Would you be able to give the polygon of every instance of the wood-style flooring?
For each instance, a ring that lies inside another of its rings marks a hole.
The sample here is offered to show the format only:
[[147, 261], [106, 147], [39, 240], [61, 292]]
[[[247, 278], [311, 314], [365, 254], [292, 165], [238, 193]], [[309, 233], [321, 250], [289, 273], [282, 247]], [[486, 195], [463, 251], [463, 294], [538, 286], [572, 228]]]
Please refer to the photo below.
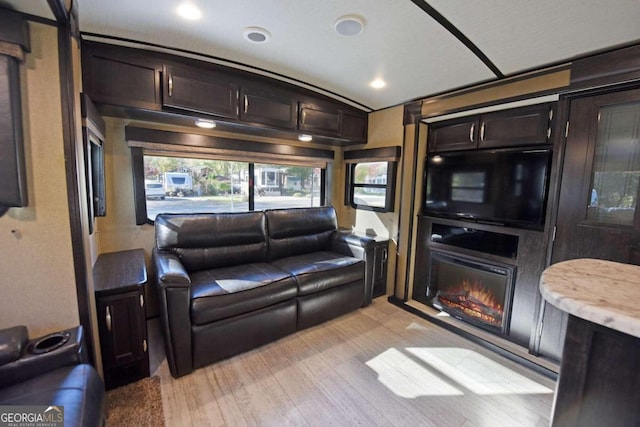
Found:
[[[396, 426], [479, 427], [548, 426], [555, 386], [553, 381], [388, 303], [384, 298], [378, 298], [372, 305], [319, 326], [302, 331], [268, 345], [199, 370], [181, 379], [173, 379], [161, 354], [152, 355], [152, 364], [159, 365], [155, 373], [161, 378], [162, 402], [167, 426], [235, 426], [254, 425], [277, 426]], [[158, 340], [157, 332], [150, 337]]]

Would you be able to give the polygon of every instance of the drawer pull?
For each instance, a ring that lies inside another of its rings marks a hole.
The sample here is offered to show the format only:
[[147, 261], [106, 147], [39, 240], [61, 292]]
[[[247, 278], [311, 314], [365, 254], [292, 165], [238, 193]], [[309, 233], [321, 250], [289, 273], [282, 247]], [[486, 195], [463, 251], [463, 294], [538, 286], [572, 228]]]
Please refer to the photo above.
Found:
[[473, 139], [475, 127], [475, 123], [471, 126], [470, 130], [469, 137], [470, 142], [474, 142], [474, 137]]
[[107, 330], [110, 331], [112, 330], [112, 318], [109, 305], [106, 308], [106, 315], [105, 317]]
[[249, 104], [248, 97], [247, 95], [244, 95], [244, 113], [246, 114], [248, 111]]
[[144, 306], [144, 298], [142, 294], [139, 296], [140, 302], [140, 307], [143, 308]]
[[172, 97], [173, 91], [173, 79], [172, 75], [169, 75], [168, 82], [168, 96], [171, 97]]
[[143, 341], [143, 351], [146, 352], [147, 352], [148, 347], [147, 345], [147, 341], [145, 338]]
[[480, 140], [483, 141], [484, 141], [485, 129], [485, 123], [483, 122], [481, 126], [480, 133]]

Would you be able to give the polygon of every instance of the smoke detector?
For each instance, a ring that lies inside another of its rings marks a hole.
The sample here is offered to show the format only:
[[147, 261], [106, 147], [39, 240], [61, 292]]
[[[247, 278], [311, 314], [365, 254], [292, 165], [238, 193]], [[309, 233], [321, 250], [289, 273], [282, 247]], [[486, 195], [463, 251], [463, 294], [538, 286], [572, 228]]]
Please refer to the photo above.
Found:
[[336, 19], [334, 23], [334, 28], [337, 33], [344, 36], [353, 36], [359, 34], [363, 31], [365, 23], [364, 19], [360, 16], [356, 15], [345, 15]]

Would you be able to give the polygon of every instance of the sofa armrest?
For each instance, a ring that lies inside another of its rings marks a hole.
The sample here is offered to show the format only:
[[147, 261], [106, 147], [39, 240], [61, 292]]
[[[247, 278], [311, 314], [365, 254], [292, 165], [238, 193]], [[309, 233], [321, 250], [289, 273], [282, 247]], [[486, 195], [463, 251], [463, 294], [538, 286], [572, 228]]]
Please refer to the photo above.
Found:
[[365, 279], [364, 300], [363, 307], [369, 305], [372, 300], [374, 272], [374, 254], [375, 240], [369, 237], [363, 236], [358, 236], [353, 234], [349, 231], [338, 230], [332, 235], [331, 246], [331, 251], [364, 260], [365, 264]]
[[[77, 327], [31, 340], [21, 352], [19, 357], [11, 362], [0, 366], [0, 389], [63, 367], [87, 362], [84, 344], [84, 336], [82, 326]], [[35, 351], [33, 347], [40, 342], [44, 342], [54, 335], [65, 337], [61, 345], [53, 347], [53, 349], [39, 353]]]
[[191, 281], [188, 273], [176, 255], [160, 252], [155, 248], [152, 255], [152, 265], [156, 273], [158, 289], [160, 318], [162, 330], [165, 340], [165, 347], [167, 359], [171, 373], [176, 378], [187, 374], [193, 371], [192, 362], [191, 325], [190, 310], [190, 287]]
[[26, 326], [16, 326], [0, 330], [0, 366], [7, 364], [16, 360], [21, 356], [28, 341], [28, 332]]

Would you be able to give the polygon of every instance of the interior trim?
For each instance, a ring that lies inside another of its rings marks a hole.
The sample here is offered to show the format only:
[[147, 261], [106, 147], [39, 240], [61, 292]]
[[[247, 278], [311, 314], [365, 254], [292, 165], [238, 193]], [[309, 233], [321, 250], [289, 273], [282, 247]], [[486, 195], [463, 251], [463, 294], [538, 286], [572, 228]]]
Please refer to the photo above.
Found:
[[437, 22], [455, 37], [464, 45], [494, 73], [499, 80], [506, 77], [491, 60], [468, 38], [454, 25], [424, 0], [411, 0], [412, 2]]
[[559, 93], [549, 95], [541, 96], [510, 102], [482, 107], [436, 116], [426, 118], [420, 121], [427, 124], [439, 122], [451, 119], [463, 117], [490, 112], [499, 111], [519, 107], [540, 104], [550, 102], [554, 102], [559, 100]]
[[[323, 159], [329, 161], [334, 161], [334, 151], [307, 147], [302, 147], [279, 144], [267, 144], [258, 142], [211, 136], [205, 135], [166, 131], [128, 126], [125, 126], [125, 141], [132, 142], [166, 144], [174, 146], [195, 147], [224, 150], [228, 150], [236, 153], [241, 152], [246, 152], [266, 154], [272, 154], [280, 156], [295, 157], [304, 157], [316, 159]], [[173, 151], [179, 151], [175, 147]]]
[[388, 147], [385, 147], [369, 149], [354, 150], [344, 151], [344, 159], [346, 163], [355, 163], [365, 161], [399, 161], [401, 154], [401, 146], [392, 146]]

